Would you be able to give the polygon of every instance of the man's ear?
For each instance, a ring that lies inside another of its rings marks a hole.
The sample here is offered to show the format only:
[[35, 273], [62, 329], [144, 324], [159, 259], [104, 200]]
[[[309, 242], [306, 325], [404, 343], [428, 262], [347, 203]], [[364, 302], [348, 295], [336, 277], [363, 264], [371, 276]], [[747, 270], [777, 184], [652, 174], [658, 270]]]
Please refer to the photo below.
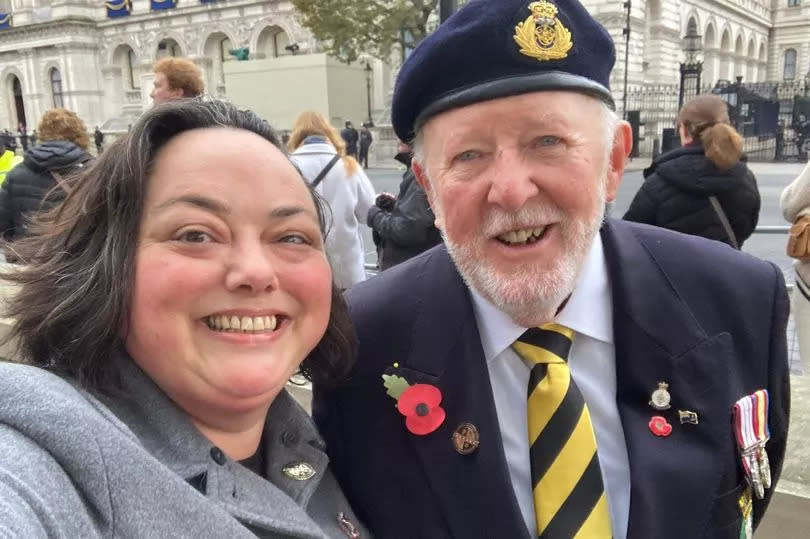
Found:
[[628, 157], [633, 147], [632, 129], [629, 123], [625, 121], [620, 121], [617, 126], [614, 136], [613, 146], [609, 156], [609, 169], [607, 175], [607, 183], [606, 188], [608, 201], [614, 201], [627, 163]]
[[424, 189], [426, 193], [431, 194], [431, 187], [428, 180], [423, 168], [420, 163], [414, 160], [411, 164], [411, 167], [420, 186]]
[[413, 171], [417, 181], [426, 193], [428, 202], [435, 216], [434, 225], [440, 230], [443, 228], [442, 213], [438, 211], [435, 205], [434, 198], [436, 194], [433, 190], [432, 186], [425, 172], [420, 163], [414, 160], [411, 165]]

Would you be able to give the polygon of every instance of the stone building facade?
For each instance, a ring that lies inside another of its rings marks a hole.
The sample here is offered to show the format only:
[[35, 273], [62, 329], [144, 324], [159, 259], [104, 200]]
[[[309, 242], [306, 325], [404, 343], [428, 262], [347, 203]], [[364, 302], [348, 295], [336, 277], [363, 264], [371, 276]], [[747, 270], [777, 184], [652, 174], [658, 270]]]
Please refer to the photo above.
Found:
[[[697, 56], [703, 62], [702, 85], [711, 85], [720, 80], [734, 81], [741, 76], [744, 82], [755, 82], [800, 79], [810, 74], [810, 0], [634, 0], [630, 2], [603, 0], [582, 0], [584, 4], [609, 30], [617, 45], [617, 63], [611, 83], [619, 103], [623, 93], [625, 73], [625, 54], [627, 50], [627, 79], [629, 87], [648, 85], [674, 85], [680, 82], [680, 64], [686, 59], [684, 38], [689, 32], [701, 36], [702, 49]], [[630, 37], [628, 46], [624, 31], [628, 25], [627, 8], [628, 2]]]
[[[104, 125], [110, 130], [126, 129], [126, 124], [148, 107], [153, 77], [151, 67], [156, 60], [167, 55], [188, 57], [200, 67], [204, 75], [207, 94], [221, 96], [225, 94], [223, 63], [237, 60], [229, 51], [248, 47], [251, 59], [306, 53], [315, 49], [316, 43], [309, 32], [300, 25], [290, 2], [274, 0], [227, 0], [223, 1], [175, 0], [170, 9], [154, 9], [149, 0], [132, 0], [129, 16], [109, 17], [104, 2], [96, 0], [0, 0], [0, 13], [12, 13], [12, 28], [0, 30], [0, 128], [15, 128], [22, 123], [33, 129], [42, 113], [55, 106], [64, 106], [77, 112], [89, 126]], [[107, 5], [118, 6], [123, 0], [108, 0]]]
[[[152, 62], [165, 55], [187, 56], [203, 69], [209, 94], [225, 96], [224, 63], [236, 60], [229, 51], [248, 47], [251, 59], [318, 52], [318, 44], [307, 29], [302, 27], [289, 0], [33, 0], [0, 0], [0, 24], [4, 14], [11, 14], [10, 28], [0, 30], [0, 129], [26, 124], [31, 129], [45, 110], [62, 105], [76, 111], [90, 126], [103, 125], [110, 131], [121, 130], [149, 104]], [[628, 87], [678, 84], [680, 64], [685, 58], [683, 39], [690, 31], [702, 37], [703, 85], [742, 76], [745, 82], [804, 78], [810, 70], [810, 0], [580, 0], [608, 29], [617, 43], [617, 64], [611, 85], [621, 108], [626, 65]], [[374, 78], [374, 110], [385, 111], [394, 71], [379, 69]], [[128, 2], [132, 9], [127, 16], [109, 17], [107, 7]], [[629, 48], [622, 32], [628, 21], [625, 5], [629, 3]]]

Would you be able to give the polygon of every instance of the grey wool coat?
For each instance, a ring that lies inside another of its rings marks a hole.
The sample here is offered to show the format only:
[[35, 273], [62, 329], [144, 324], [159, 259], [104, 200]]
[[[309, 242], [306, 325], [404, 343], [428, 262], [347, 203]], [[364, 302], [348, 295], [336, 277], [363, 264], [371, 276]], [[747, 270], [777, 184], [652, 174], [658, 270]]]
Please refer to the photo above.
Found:
[[[286, 392], [281, 392], [270, 407], [264, 433], [268, 481], [228, 458], [197, 431], [185, 415], [131, 360], [121, 360], [121, 395], [97, 398], [52, 373], [36, 367], [0, 362], [0, 538], [188, 537], [197, 538], [292, 537], [299, 538], [348, 537], [346, 520], [365, 537], [369, 537], [357, 521], [330, 471], [323, 444], [308, 416]], [[281, 471], [286, 465], [304, 462], [310, 464], [317, 473], [308, 480], [294, 480]]]

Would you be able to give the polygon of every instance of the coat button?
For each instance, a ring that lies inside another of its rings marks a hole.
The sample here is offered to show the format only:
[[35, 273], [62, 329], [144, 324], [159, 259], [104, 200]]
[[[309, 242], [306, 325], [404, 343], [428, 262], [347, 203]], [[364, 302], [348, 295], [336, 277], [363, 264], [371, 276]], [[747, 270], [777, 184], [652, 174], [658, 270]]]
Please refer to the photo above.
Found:
[[291, 447], [297, 444], [299, 440], [299, 437], [296, 431], [284, 431], [281, 437], [282, 444], [286, 447]]
[[217, 447], [212, 447], [210, 451], [211, 458], [215, 461], [214, 462], [221, 466], [226, 463], [226, 457], [222, 450]]

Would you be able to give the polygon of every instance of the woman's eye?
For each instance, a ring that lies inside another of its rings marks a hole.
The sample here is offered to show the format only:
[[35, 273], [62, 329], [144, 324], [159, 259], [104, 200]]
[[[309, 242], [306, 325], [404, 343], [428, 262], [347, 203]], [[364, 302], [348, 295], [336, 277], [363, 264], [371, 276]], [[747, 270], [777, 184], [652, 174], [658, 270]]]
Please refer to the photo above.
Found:
[[458, 154], [455, 158], [455, 160], [464, 162], [465, 161], [470, 161], [480, 156], [480, 152], [473, 150], [468, 150]]
[[312, 243], [308, 238], [302, 235], [298, 234], [289, 234], [284, 236], [279, 240], [283, 243], [288, 243], [297, 244], [308, 245]]
[[196, 230], [191, 230], [184, 232], [180, 235], [179, 240], [183, 242], [190, 243], [204, 243], [208, 242], [213, 241], [210, 235], [204, 232]]
[[542, 136], [535, 140], [535, 145], [539, 147], [546, 147], [553, 146], [557, 144], [561, 141], [560, 137], [548, 135], [546, 136]]

